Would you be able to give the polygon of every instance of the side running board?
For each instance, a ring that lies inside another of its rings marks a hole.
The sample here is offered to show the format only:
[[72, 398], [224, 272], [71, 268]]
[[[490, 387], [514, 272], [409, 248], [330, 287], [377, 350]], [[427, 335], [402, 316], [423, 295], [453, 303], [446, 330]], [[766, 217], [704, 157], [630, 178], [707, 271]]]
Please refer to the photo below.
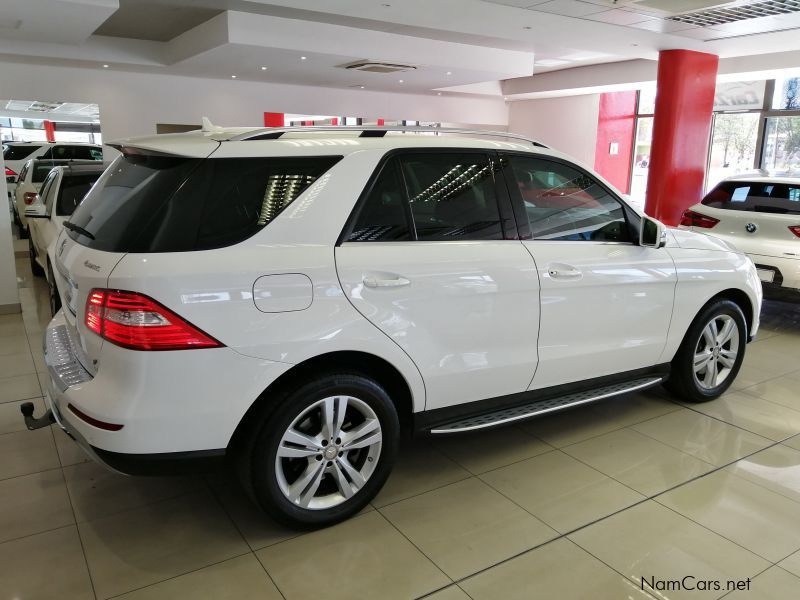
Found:
[[586, 391], [574, 393], [545, 400], [533, 401], [517, 406], [488, 412], [461, 419], [438, 426], [429, 431], [433, 434], [455, 433], [478, 430], [496, 426], [545, 414], [631, 392], [648, 388], [659, 384], [664, 378], [659, 376], [649, 376], [629, 381], [605, 386]]

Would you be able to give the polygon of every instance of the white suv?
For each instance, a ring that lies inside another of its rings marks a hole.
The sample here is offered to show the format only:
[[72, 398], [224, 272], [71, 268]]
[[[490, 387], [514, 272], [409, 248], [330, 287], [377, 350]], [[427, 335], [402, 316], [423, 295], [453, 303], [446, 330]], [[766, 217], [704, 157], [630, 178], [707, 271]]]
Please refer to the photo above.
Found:
[[691, 232], [671, 230], [631, 209], [604, 180], [556, 151], [509, 134], [415, 135], [360, 128], [211, 130], [128, 140], [114, 146], [123, 153], [101, 177], [67, 223], [55, 247], [56, 275], [64, 306], [45, 330], [49, 414], [35, 420], [31, 404], [22, 410], [31, 429], [56, 421], [96, 459], [119, 471], [135, 474], [175, 470], [190, 459], [229, 459], [258, 503], [282, 522], [300, 526], [323, 526], [351, 516], [367, 504], [389, 476], [401, 433], [451, 434], [498, 425], [667, 382], [670, 388], [691, 402], [716, 398], [731, 385], [759, 321], [761, 287], [752, 261], [723, 242]]

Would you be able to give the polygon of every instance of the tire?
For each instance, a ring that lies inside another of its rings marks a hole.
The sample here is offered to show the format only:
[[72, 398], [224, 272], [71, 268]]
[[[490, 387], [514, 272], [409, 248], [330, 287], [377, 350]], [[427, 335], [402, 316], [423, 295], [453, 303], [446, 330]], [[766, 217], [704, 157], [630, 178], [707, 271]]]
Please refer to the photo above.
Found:
[[250, 443], [246, 443], [239, 470], [242, 482], [260, 506], [276, 520], [291, 527], [307, 529], [328, 526], [351, 517], [363, 509], [382, 487], [389, 475], [396, 457], [400, 431], [399, 419], [394, 405], [384, 388], [368, 377], [354, 372], [324, 374], [277, 395], [273, 409], [254, 427]]
[[62, 304], [60, 295], [56, 284], [51, 264], [48, 260], [47, 267], [47, 279], [49, 290], [49, 302], [52, 317], [61, 309]]
[[43, 268], [39, 264], [36, 260], [36, 252], [31, 239], [29, 237], [29, 251], [30, 267], [31, 271], [34, 276], [42, 277], [45, 273]]
[[690, 326], [672, 362], [672, 372], [666, 386], [670, 391], [682, 399], [692, 402], [706, 402], [717, 398], [727, 390], [737, 376], [744, 358], [747, 338], [747, 324], [741, 309], [735, 302], [724, 299], [713, 301], [704, 307]]
[[19, 224], [19, 238], [22, 239], [29, 239], [30, 235], [29, 229], [27, 227], [23, 226], [21, 222]]

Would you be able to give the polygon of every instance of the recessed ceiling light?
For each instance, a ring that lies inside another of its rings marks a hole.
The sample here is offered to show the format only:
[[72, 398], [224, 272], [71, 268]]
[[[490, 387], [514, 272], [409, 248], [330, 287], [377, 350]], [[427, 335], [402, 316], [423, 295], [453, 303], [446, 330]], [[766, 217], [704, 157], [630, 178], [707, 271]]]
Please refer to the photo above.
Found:
[[505, 98], [504, 96], [504, 101], [507, 101], [508, 99], [507, 95]]
[[362, 85], [358, 87], [361, 89], [365, 89], [365, 86]]
[[530, 30], [533, 28], [530, 26], [524, 26], [523, 29], [526, 30]]
[[109, 66], [110, 65], [106, 64], [101, 65], [104, 67], [102, 68], [109, 68]]
[[264, 66], [262, 66], [260, 67], [262, 71], [264, 71], [268, 69], [268, 67]]
[[237, 75], [231, 75], [232, 80], [233, 79], [236, 79], [237, 77]]
[[441, 96], [442, 94], [442, 92], [437, 92], [437, 96]]
[[447, 71], [446, 74], [446, 75], [450, 76], [448, 75], [452, 75], [452, 72], [451, 71]]
[[300, 59], [303, 60], [307, 60], [307, 57], [305, 56], [301, 56]]
[[404, 81], [405, 80], [401, 79], [397, 81], [400, 83], [404, 83]]

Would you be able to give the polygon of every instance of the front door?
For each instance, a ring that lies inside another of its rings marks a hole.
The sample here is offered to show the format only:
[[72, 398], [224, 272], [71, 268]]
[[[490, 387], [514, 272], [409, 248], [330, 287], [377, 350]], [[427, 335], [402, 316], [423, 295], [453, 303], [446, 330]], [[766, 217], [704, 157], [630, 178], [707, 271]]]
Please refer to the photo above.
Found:
[[508, 155], [507, 178], [515, 198], [518, 218], [530, 229], [530, 238], [523, 242], [535, 260], [541, 285], [541, 323], [539, 335], [539, 366], [530, 388], [536, 389], [625, 372], [658, 364], [665, 343], [671, 318], [677, 277], [672, 258], [666, 250], [638, 246], [638, 216], [608, 189], [587, 172], [568, 162], [543, 156]]
[[426, 410], [524, 391], [529, 385], [537, 363], [537, 335], [539, 323], [538, 277], [530, 255], [516, 236], [505, 186], [496, 161], [489, 153], [456, 151], [423, 152], [408, 150], [385, 161], [365, 195], [341, 245], [336, 250], [336, 263], [342, 287], [355, 308], [408, 354], [420, 370], [426, 386]]

